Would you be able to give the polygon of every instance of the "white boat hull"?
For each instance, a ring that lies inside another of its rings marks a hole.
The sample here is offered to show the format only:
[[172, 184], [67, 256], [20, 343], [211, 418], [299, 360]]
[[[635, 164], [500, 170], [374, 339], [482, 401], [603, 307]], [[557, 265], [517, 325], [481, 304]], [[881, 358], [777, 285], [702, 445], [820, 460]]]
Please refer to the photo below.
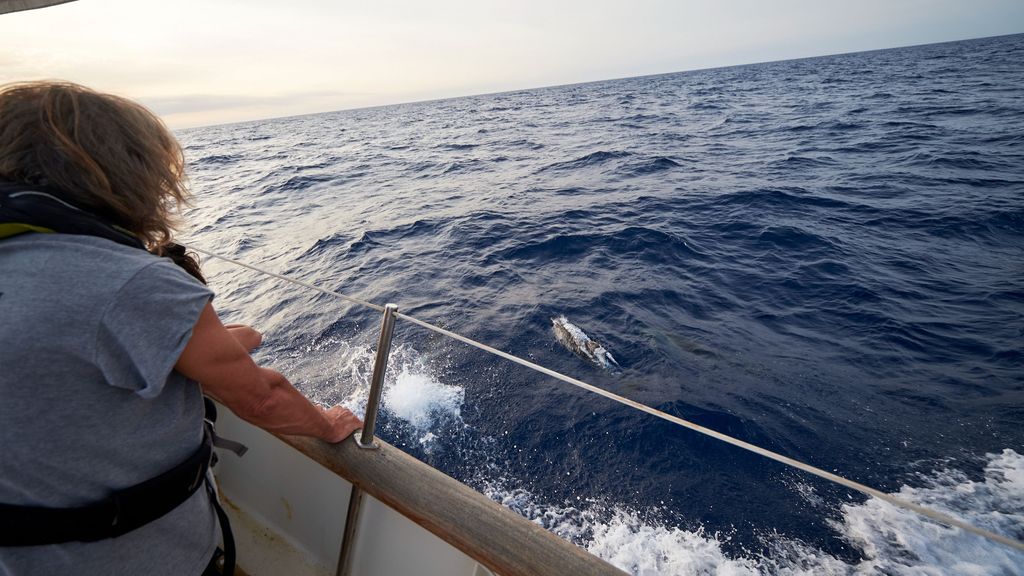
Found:
[[[272, 435], [237, 418], [221, 406], [217, 426], [219, 435], [242, 442], [250, 448], [243, 458], [221, 450], [215, 472], [235, 536], [239, 568], [252, 576], [322, 576], [335, 574], [351, 488], [351, 484]], [[353, 561], [353, 574], [364, 576], [393, 576], [405, 574], [424, 576], [484, 576], [492, 574], [471, 558], [435, 535], [368, 495], [364, 494]]]

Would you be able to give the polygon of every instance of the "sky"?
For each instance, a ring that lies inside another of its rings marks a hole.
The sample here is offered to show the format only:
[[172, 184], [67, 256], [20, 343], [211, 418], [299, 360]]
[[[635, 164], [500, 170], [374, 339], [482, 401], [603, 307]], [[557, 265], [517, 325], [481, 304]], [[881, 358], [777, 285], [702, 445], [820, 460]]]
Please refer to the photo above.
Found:
[[80, 0], [68, 4], [0, 16], [0, 83], [47, 78], [69, 80], [139, 100], [159, 114], [173, 129], [387, 104], [928, 43], [1024, 32], [1024, 1], [1018, 0], [706, 0], [520, 0], [499, 2], [488, 0], [174, 0]]

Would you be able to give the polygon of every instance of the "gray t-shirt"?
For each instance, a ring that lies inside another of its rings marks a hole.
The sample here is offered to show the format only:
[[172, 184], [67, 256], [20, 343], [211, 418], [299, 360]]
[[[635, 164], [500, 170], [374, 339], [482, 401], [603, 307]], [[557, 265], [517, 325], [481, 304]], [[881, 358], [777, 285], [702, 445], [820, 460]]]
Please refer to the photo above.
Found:
[[[57, 507], [85, 505], [107, 496], [110, 490], [130, 486], [164, 472], [194, 452], [201, 442], [204, 410], [200, 387], [172, 370], [212, 292], [168, 260], [97, 237], [56, 234], [24, 234], [0, 241], [0, 503]], [[213, 553], [218, 536], [216, 520], [206, 492], [201, 488], [188, 501], [158, 520], [115, 539], [29, 547], [0, 547], [0, 574], [97, 575], [144, 574], [148, 576], [200, 574]]]

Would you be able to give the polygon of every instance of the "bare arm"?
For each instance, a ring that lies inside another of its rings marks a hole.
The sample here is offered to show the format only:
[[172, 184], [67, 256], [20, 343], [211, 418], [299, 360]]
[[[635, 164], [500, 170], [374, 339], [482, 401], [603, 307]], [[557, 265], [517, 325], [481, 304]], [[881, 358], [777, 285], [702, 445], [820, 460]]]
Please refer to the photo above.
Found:
[[228, 331], [248, 352], [252, 352], [256, 348], [262, 343], [262, 334], [258, 331], [250, 326], [242, 324], [226, 324], [224, 326]]
[[204, 391], [225, 405], [244, 420], [272, 432], [316, 437], [331, 442], [339, 442], [361, 426], [361, 422], [349, 411], [339, 406], [325, 410], [313, 404], [291, 385], [285, 377], [273, 370], [257, 366], [239, 339], [221, 323], [211, 304], [207, 304], [193, 329], [193, 334], [175, 367], [182, 374], [203, 384]]

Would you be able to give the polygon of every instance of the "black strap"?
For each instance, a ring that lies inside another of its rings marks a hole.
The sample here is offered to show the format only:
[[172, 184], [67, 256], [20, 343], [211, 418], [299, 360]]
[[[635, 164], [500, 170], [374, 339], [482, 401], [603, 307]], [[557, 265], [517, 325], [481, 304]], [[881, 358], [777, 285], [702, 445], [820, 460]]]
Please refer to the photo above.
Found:
[[115, 491], [105, 499], [86, 506], [67, 508], [54, 508], [0, 504], [0, 546], [31, 546], [76, 541], [91, 542], [123, 535], [163, 516], [187, 500], [204, 483], [212, 452], [213, 433], [207, 429], [200, 448], [183, 462], [160, 475], [130, 487]]
[[211, 501], [217, 515], [222, 531], [223, 557], [223, 562], [221, 572], [221, 576], [233, 576], [235, 570], [236, 558], [236, 551], [234, 539], [228, 516], [220, 503], [214, 488], [209, 482], [207, 486]]

